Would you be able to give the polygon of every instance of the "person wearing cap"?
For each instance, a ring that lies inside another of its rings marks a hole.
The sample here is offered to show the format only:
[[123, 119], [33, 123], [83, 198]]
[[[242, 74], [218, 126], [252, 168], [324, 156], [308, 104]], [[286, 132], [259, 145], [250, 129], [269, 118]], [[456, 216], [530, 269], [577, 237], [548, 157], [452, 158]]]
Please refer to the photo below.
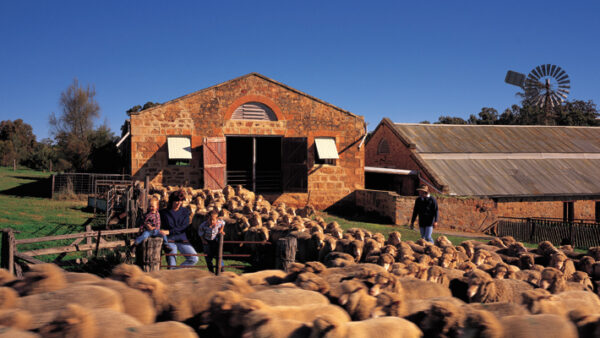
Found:
[[429, 242], [433, 243], [432, 234], [434, 226], [437, 226], [439, 213], [438, 212], [438, 205], [436, 199], [429, 194], [428, 186], [422, 184], [417, 190], [419, 196], [415, 201], [410, 225], [411, 229], [414, 229], [414, 223], [417, 215], [419, 219], [419, 227], [422, 238]]
[[[195, 256], [185, 256], [185, 260], [180, 266], [186, 266], [195, 265], [198, 261], [197, 253], [193, 247], [189, 242], [186, 233], [186, 231], [190, 224], [190, 213], [188, 209], [181, 207], [185, 198], [185, 193], [182, 189], [172, 193], [169, 198], [168, 207], [160, 212], [161, 219], [161, 223], [164, 228], [169, 231], [168, 239], [170, 248], [172, 253], [190, 254]], [[176, 256], [167, 256], [166, 258], [169, 269], [173, 269], [176, 265]]]

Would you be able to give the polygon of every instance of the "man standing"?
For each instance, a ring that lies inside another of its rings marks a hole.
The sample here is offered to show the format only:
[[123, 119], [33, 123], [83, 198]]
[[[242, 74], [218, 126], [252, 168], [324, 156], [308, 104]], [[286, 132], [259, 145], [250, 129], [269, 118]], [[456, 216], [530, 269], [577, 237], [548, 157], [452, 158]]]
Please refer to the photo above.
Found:
[[414, 223], [417, 216], [419, 217], [419, 225], [421, 237], [427, 241], [433, 243], [432, 234], [434, 226], [437, 226], [438, 218], [438, 207], [436, 199], [429, 194], [428, 187], [425, 185], [421, 185], [417, 190], [420, 196], [416, 199], [410, 225], [411, 229], [414, 229]]

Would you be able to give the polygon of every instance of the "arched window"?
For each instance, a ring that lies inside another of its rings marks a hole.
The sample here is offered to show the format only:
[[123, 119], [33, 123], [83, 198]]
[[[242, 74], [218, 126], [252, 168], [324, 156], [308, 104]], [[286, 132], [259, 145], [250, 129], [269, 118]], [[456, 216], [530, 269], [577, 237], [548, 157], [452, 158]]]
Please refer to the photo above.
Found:
[[383, 139], [379, 142], [377, 152], [379, 154], [387, 154], [390, 152], [388, 142], [384, 139]]
[[271, 121], [277, 121], [277, 118], [274, 112], [267, 106], [261, 103], [257, 102], [248, 102], [238, 107], [234, 112], [231, 118], [233, 120], [248, 120]]

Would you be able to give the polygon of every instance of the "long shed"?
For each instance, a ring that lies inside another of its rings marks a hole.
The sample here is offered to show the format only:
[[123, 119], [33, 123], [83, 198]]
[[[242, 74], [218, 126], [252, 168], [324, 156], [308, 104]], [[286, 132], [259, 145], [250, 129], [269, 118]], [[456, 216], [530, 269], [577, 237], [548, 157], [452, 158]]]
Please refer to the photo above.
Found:
[[226, 185], [240, 185], [262, 194], [273, 202], [280, 201], [290, 205], [310, 204], [320, 209], [352, 201], [352, 191], [364, 188], [364, 148], [362, 142], [366, 134], [364, 118], [316, 98], [257, 73], [252, 73], [175, 99], [139, 112], [130, 113], [131, 173], [133, 178], [141, 180], [148, 176], [152, 183], [164, 185], [184, 185], [198, 188], [221, 189]]
[[[380, 123], [366, 145], [367, 187], [377, 186], [384, 182], [396, 182], [393, 189], [403, 195], [413, 195], [416, 184], [427, 184], [434, 190], [447, 195], [464, 196], [492, 199], [496, 202], [500, 216], [537, 217], [596, 219], [600, 214], [600, 205], [596, 202], [600, 197], [600, 127], [468, 125], [419, 124], [394, 123], [385, 117]], [[391, 175], [377, 172], [376, 168], [388, 168], [410, 170], [411, 175]]]

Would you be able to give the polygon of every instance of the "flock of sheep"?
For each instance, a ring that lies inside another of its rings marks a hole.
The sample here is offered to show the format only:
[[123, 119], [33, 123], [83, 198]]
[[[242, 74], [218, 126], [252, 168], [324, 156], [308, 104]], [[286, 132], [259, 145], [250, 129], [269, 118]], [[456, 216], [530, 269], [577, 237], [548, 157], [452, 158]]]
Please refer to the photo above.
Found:
[[[548, 242], [541, 242], [536, 249], [529, 249], [510, 237], [495, 238], [486, 244], [476, 241], [465, 241], [456, 247], [442, 235], [433, 244], [422, 241], [402, 241], [399, 232], [391, 232], [386, 239], [383, 235], [356, 228], [344, 231], [334, 222], [326, 224], [321, 218], [309, 218], [310, 208], [297, 209], [274, 206], [244, 189], [227, 187], [223, 192], [191, 192], [188, 207], [193, 210], [191, 223], [196, 224], [209, 209], [218, 208], [226, 220], [230, 239], [261, 239], [272, 241], [285, 236], [295, 236], [298, 243], [296, 262], [289, 265], [287, 271], [270, 269], [242, 274], [227, 272], [217, 276], [200, 269], [163, 270], [146, 274], [134, 265], [119, 264], [105, 279], [90, 274], [66, 272], [51, 264], [35, 265], [19, 280], [4, 270], [0, 275], [0, 337], [26, 337], [40, 335], [46, 337], [197, 337], [521, 337], [583, 337], [600, 336], [600, 299], [596, 294], [600, 277], [600, 247], [591, 248], [585, 253], [578, 253], [568, 246], [557, 248]], [[247, 250], [260, 260], [271, 253], [269, 246], [245, 246], [239, 250]]]

